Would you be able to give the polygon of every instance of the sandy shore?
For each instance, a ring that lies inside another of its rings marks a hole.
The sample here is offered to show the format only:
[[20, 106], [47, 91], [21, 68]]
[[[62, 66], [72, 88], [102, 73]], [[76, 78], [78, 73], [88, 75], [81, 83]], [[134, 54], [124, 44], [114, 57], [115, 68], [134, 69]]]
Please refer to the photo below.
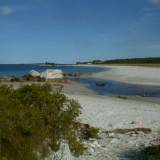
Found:
[[[155, 101], [156, 98], [151, 101], [145, 100], [146, 98], [141, 99], [138, 97], [127, 97], [123, 99], [117, 97], [105, 96], [98, 95], [93, 91], [87, 88], [83, 85], [78, 83], [73, 83], [64, 87], [64, 92], [70, 97], [77, 100], [82, 106], [82, 113], [81, 117], [83, 121], [97, 127], [104, 128], [115, 128], [120, 127], [121, 128], [133, 127], [131, 122], [135, 121], [135, 127], [141, 126], [145, 127], [149, 127], [155, 130], [160, 127], [160, 104]], [[105, 66], [111, 70], [97, 73], [90, 75], [93, 77], [108, 79], [113, 79], [118, 81], [122, 81], [128, 83], [140, 84], [151, 85], [160, 85], [160, 68], [141, 67], [129, 66]]]
[[[120, 99], [112, 97], [91, 95], [93, 96], [85, 95], [68, 95], [69, 97], [77, 100], [82, 106], [82, 113], [80, 118], [81, 118], [84, 123], [88, 123], [96, 127], [99, 127], [105, 129], [122, 128], [143, 127], [148, 127], [154, 129], [152, 130], [156, 130], [160, 128], [160, 105], [158, 104], [147, 102], [142, 102], [134, 100], [126, 99]], [[134, 125], [132, 124], [134, 121]]]
[[93, 74], [92, 77], [105, 79], [118, 81], [127, 83], [134, 84], [149, 85], [160, 86], [160, 68], [158, 67], [147, 67], [129, 66], [98, 66], [101, 67], [105, 67], [109, 69], [108, 71], [101, 72]]
[[[139, 133], [137, 135], [133, 133], [125, 134], [116, 134], [108, 135], [104, 132], [100, 134], [100, 139], [86, 142], [85, 143], [88, 147], [87, 153], [76, 160], [107, 160], [137, 160], [140, 156], [136, 154], [143, 148], [146, 146], [149, 146], [158, 142], [157, 140], [159, 136], [160, 126], [160, 104], [153, 101], [152, 102], [145, 99], [145, 98], [140, 100], [136, 97], [129, 98], [129, 97], [123, 99], [116, 97], [98, 95], [94, 92], [86, 88], [85, 86], [76, 83], [64, 88], [64, 91], [69, 98], [72, 98], [78, 101], [82, 107], [82, 113], [80, 117], [79, 117], [82, 122], [101, 129], [101, 131], [106, 131], [115, 129], [119, 128], [123, 129], [130, 128], [149, 128], [153, 131], [149, 134]], [[148, 85], [160, 86], [160, 68], [137, 67], [121, 66], [105, 66], [110, 69], [109, 71], [101, 72], [93, 74], [90, 76], [97, 78], [107, 79], [114, 80], [126, 83]]]
[[91, 160], [89, 159], [95, 160], [99, 159], [100, 160], [132, 160], [133, 157], [137, 160], [137, 156], [139, 159], [139, 155], [135, 155], [145, 146], [149, 146], [158, 142], [157, 140], [159, 136], [160, 126], [160, 105], [155, 103], [148, 102], [144, 102], [128, 99], [121, 99], [114, 97], [101, 96], [93, 94], [91, 95], [67, 94], [68, 97], [77, 100], [81, 104], [82, 108], [82, 113], [80, 119], [83, 123], [87, 123], [92, 126], [97, 127], [101, 129], [101, 131], [106, 131], [115, 129], [119, 128], [123, 129], [134, 128], [149, 128], [153, 131], [149, 134], [145, 134], [141, 132], [137, 134], [132, 133], [126, 134], [111, 134], [109, 135], [104, 132], [99, 134], [99, 139], [92, 140], [84, 143], [87, 145], [88, 149], [86, 154], [76, 159], [79, 160]]

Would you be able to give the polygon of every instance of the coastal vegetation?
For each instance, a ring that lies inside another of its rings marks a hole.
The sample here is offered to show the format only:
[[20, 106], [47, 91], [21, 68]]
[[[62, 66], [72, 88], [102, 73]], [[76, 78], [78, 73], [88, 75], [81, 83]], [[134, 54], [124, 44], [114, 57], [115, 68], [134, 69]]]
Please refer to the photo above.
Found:
[[16, 90], [11, 87], [5, 86], [0, 86], [0, 145], [0, 159], [7, 160], [36, 160], [47, 156], [49, 152], [49, 148], [55, 151], [59, 150], [62, 140], [66, 140], [69, 145], [70, 149], [74, 155], [78, 156], [78, 155], [82, 154], [85, 149], [84, 145], [81, 142], [81, 136], [84, 130], [80, 128], [80, 123], [77, 119], [80, 113], [80, 105], [76, 101], [68, 99], [65, 95], [59, 92], [53, 93], [51, 89], [51, 86], [47, 84], [43, 85], [36, 85], [26, 85]]
[[146, 65], [151, 66], [153, 65], [160, 66], [160, 57], [149, 57], [147, 58], [135, 58], [121, 59], [105, 60], [97, 60], [82, 62], [77, 62], [77, 64], [94, 64], [99, 65], [97, 64], [101, 65], [100, 64], [106, 65], [105, 64], [109, 65], [112, 64], [117, 65], [115, 64], [120, 65], [140, 65], [144, 66]]
[[159, 160], [160, 158], [160, 145], [155, 145], [147, 147], [142, 151], [143, 156], [143, 160]]

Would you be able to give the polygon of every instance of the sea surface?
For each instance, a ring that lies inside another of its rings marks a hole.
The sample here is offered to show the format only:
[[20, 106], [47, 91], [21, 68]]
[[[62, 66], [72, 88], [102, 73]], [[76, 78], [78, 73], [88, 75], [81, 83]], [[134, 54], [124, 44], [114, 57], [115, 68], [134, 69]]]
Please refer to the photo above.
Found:
[[89, 73], [100, 72], [106, 70], [105, 68], [95, 67], [79, 66], [64, 65], [54, 66], [44, 66], [29, 64], [15, 64], [17, 65], [13, 64], [14, 65], [10, 64], [8, 65], [4, 64], [0, 64], [0, 76], [22, 76], [28, 73], [30, 72], [28, 71], [35, 70], [41, 72], [47, 69], [60, 69], [64, 71], [66, 73], [73, 73], [77, 72], [84, 73]]
[[[78, 79], [72, 79], [74, 80], [85, 85], [87, 87], [93, 90], [99, 94], [104, 95], [109, 95], [128, 96], [133, 96], [152, 97], [160, 97], [160, 87], [147, 86], [139, 85], [135, 85], [118, 82], [110, 80], [102, 80], [99, 78], [83, 78], [85, 77]], [[1, 63], [0, 68], [0, 76], [22, 76], [26, 74], [31, 70], [35, 70], [41, 72], [47, 69], [60, 69], [64, 71], [66, 73], [73, 73], [77, 72], [91, 74], [91, 73], [100, 72], [107, 70], [110, 70], [106, 68], [97, 67], [79, 66], [63, 65], [49, 67], [51, 66], [44, 66], [28, 64], [16, 65], [2, 65]], [[97, 82], [101, 82], [106, 83], [106, 85], [102, 87], [97, 86], [96, 84]]]
[[[108, 80], [103, 80], [96, 78], [82, 78], [76, 81], [82, 83], [87, 87], [97, 92], [98, 94], [103, 95], [109, 95], [126, 96], [133, 96], [150, 97], [159, 97], [160, 99], [160, 87], [155, 86], [151, 86], [137, 85], [124, 83], [116, 81]], [[104, 83], [107, 85], [101, 87], [96, 85], [97, 82]]]

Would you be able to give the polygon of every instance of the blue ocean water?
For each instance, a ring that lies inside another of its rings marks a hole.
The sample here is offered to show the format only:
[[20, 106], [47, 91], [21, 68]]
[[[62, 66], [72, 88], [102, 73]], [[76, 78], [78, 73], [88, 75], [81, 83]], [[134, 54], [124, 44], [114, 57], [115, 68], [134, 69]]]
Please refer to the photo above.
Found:
[[[96, 78], [82, 78], [77, 81], [86, 85], [86, 87], [87, 87], [95, 91], [99, 94], [104, 95], [112, 95], [129, 96], [134, 96], [151, 97], [160, 97], [160, 87], [147, 86], [139, 85], [128, 84], [116, 81], [108, 80], [103, 80]], [[100, 87], [96, 85], [97, 82], [106, 83], [106, 86]]]
[[[151, 87], [138, 85], [134, 85], [118, 82], [113, 81], [109, 80], [104, 80], [92, 78], [80, 78], [77, 82], [87, 85], [85, 86], [95, 91], [99, 94], [104, 95], [116, 95], [139, 96], [156, 97], [160, 97], [160, 87]], [[84, 73], [92, 73], [99, 72], [107, 70], [107, 68], [96, 67], [80, 66], [75, 66], [63, 65], [48, 67], [50, 66], [44, 66], [28, 64], [16, 65], [4, 65], [0, 64], [0, 76], [12, 76], [10, 75], [18, 76], [22, 76], [26, 74], [31, 70], [35, 70], [41, 72], [47, 69], [60, 69], [64, 71], [66, 73], [73, 73], [77, 72]], [[96, 86], [97, 81], [98, 82], [105, 82], [107, 85], [103, 87], [100, 87]]]
[[18, 76], [22, 76], [26, 74], [31, 70], [35, 70], [41, 72], [47, 69], [60, 69], [67, 73], [72, 73], [76, 72], [85, 73], [89, 73], [98, 72], [106, 70], [105, 68], [95, 67], [79, 66], [60, 65], [58, 66], [44, 66], [29, 64], [16, 64], [18, 65], [14, 64], [13, 65], [11, 64], [8, 65], [4, 64], [0, 64], [0, 75], [3, 76], [12, 76], [10, 75]]

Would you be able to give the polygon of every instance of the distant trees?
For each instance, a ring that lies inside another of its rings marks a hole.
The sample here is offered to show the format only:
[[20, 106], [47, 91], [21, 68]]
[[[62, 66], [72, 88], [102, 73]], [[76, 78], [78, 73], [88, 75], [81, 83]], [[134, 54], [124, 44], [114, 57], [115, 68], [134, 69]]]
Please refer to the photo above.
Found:
[[80, 123], [76, 120], [80, 113], [80, 106], [77, 102], [73, 100], [69, 100], [64, 94], [51, 92], [51, 86], [47, 85], [41, 85], [43, 86], [35, 85], [27, 85], [23, 87], [15, 90], [11, 87], [4, 86], [0, 86], [0, 160], [37, 160], [39, 154], [39, 158], [45, 157], [48, 153], [50, 147], [53, 151], [57, 151], [59, 148], [62, 140], [66, 140], [69, 144], [71, 150], [74, 155], [79, 155], [83, 153], [84, 149], [83, 145], [78, 138], [80, 130]]
[[119, 59], [107, 60], [101, 61], [103, 60], [96, 60], [84, 62], [77, 62], [77, 64], [85, 64], [89, 63], [94, 64], [148, 64], [146, 63], [155, 64], [160, 64], [160, 57], [150, 57], [152, 58], [148, 57], [150, 58], [137, 58], [123, 59]]
[[136, 58], [126, 59], [122, 59], [108, 60], [101, 62], [104, 64], [136, 64], [143, 63], [141, 64], [145, 63], [149, 63], [153, 64], [156, 63], [154, 64], [160, 63], [160, 58], [158, 57], [154, 57], [156, 58]]

